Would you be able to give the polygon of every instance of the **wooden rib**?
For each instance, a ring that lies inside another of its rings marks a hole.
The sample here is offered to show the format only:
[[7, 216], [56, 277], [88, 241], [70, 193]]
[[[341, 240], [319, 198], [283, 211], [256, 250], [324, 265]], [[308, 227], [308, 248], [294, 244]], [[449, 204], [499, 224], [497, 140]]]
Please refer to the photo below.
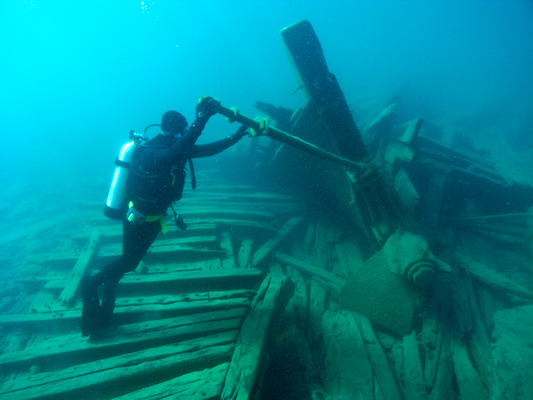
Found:
[[299, 223], [302, 219], [302, 217], [293, 217], [288, 220], [276, 233], [274, 237], [270, 239], [254, 253], [251, 264], [254, 268], [258, 266], [279, 244]]
[[49, 369], [54, 364], [66, 365], [87, 362], [104, 357], [109, 357], [127, 352], [136, 351], [153, 347], [213, 334], [238, 329], [242, 323], [242, 319], [249, 312], [247, 307], [221, 311], [195, 314], [125, 325], [112, 329], [100, 338], [88, 340], [77, 333], [51, 338], [43, 342], [29, 345], [22, 351], [7, 353], [0, 355], [0, 370], [7, 371], [22, 368], [31, 364], [47, 365]]
[[236, 330], [225, 333], [174, 344], [158, 347], [78, 365], [58, 371], [27, 376], [25, 380], [20, 376], [13, 387], [3, 393], [2, 398], [6, 400], [13, 399], [45, 399], [60, 396], [71, 398], [79, 397], [86, 398], [99, 398], [99, 392], [105, 391], [107, 398], [126, 393], [133, 388], [139, 389], [148, 384], [157, 383], [176, 376], [181, 372], [207, 368], [229, 360], [231, 356], [236, 336]]

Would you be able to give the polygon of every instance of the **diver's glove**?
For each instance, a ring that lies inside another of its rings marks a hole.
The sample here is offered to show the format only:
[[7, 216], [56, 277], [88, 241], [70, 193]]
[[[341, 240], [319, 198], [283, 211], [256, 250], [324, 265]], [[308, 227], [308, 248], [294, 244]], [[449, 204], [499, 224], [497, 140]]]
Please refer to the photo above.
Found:
[[229, 138], [232, 142], [234, 145], [236, 143], [246, 135], [248, 134], [248, 127], [244, 125], [241, 125], [241, 126], [237, 131], [236, 133], [230, 136], [229, 137]]
[[211, 116], [215, 115], [220, 108], [221, 102], [212, 97], [207, 95], [205, 95], [200, 98], [196, 107], [196, 115], [197, 119], [199, 119], [207, 121]]

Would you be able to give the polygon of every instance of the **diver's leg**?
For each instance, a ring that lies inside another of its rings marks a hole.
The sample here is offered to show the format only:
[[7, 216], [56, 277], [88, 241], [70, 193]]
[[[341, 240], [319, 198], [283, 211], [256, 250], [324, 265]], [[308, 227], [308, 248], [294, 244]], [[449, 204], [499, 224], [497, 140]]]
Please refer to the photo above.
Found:
[[[83, 305], [82, 309], [81, 326], [82, 336], [84, 337], [92, 334], [99, 329], [101, 316], [100, 304], [97, 289], [103, 282], [95, 276], [86, 275], [82, 280], [80, 286]], [[104, 268], [108, 271], [119, 271], [122, 264], [121, 257], [109, 264]]]
[[124, 274], [135, 269], [152, 244], [160, 230], [160, 223], [145, 223], [141, 225], [132, 225], [128, 222], [125, 222], [123, 228], [123, 253], [120, 262], [120, 266], [114, 265], [109, 265], [105, 267], [95, 276], [96, 280], [102, 284], [102, 301], [100, 309], [100, 315], [99, 328], [103, 330], [109, 326], [114, 311], [115, 303], [115, 293], [117, 284]]

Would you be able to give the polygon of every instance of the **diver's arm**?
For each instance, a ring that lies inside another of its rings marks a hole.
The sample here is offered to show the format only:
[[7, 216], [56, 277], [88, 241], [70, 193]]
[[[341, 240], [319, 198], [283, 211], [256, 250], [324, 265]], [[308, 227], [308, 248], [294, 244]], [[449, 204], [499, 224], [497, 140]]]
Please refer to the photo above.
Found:
[[177, 140], [171, 147], [158, 150], [153, 156], [154, 164], [158, 165], [162, 167], [173, 164], [177, 160], [187, 158], [196, 141], [200, 135], [205, 124], [202, 120], [199, 124], [196, 120], [182, 137]]
[[238, 129], [236, 133], [222, 140], [203, 145], [194, 145], [191, 149], [189, 158], [195, 158], [206, 157], [214, 155], [219, 153], [225, 150], [238, 142], [243, 136], [247, 134], [247, 127], [243, 125]]

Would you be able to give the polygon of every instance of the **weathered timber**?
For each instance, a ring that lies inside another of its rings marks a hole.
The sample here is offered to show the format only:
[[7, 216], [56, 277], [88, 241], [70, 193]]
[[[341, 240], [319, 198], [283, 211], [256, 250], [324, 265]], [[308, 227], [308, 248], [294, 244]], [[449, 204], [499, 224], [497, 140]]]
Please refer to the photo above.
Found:
[[95, 254], [99, 244], [99, 241], [102, 235], [100, 231], [95, 230], [91, 235], [87, 244], [84, 250], [80, 256], [69, 276], [65, 289], [62, 292], [59, 297], [60, 301], [68, 305], [71, 305], [77, 292], [81, 280], [84, 275], [86, 270], [95, 257]]
[[337, 293], [346, 282], [346, 280], [332, 273], [316, 267], [303, 261], [280, 252], [275, 252], [274, 259], [283, 265], [287, 265], [292, 267], [296, 269], [302, 273], [302, 274], [314, 276], [332, 284], [334, 288], [335, 286]]
[[334, 311], [326, 310], [322, 317], [322, 330], [326, 347], [325, 368], [325, 379], [324, 383], [325, 391], [335, 399], [371, 399], [374, 391], [372, 365], [359, 327], [354, 318], [353, 314], [345, 310]]
[[421, 345], [424, 350], [423, 352], [424, 360], [424, 381], [428, 384], [428, 388], [434, 385], [438, 363], [438, 355], [440, 350], [439, 346], [438, 327], [436, 316], [427, 316], [423, 321], [421, 336]]
[[149, 386], [122, 396], [116, 397], [112, 400], [158, 400], [181, 399], [208, 400], [217, 400], [220, 396], [225, 375], [230, 362], [225, 362], [214, 367], [188, 373], [161, 383]]
[[438, 364], [435, 377], [434, 386], [428, 396], [429, 400], [455, 400], [453, 383], [454, 377], [453, 363], [451, 345], [452, 347], [452, 342], [451, 333], [447, 321], [443, 321], [441, 320], [439, 324], [439, 340], [438, 351], [436, 355], [436, 359]]
[[236, 267], [236, 261], [234, 253], [231, 234], [226, 231], [221, 233], [220, 238], [220, 246], [225, 253], [225, 257], [221, 259], [223, 269], [231, 269]]
[[460, 266], [473, 275], [478, 280], [482, 282], [487, 286], [502, 292], [515, 295], [529, 300], [533, 300], [533, 293], [500, 274], [494, 272], [483, 265], [468, 257], [459, 253], [455, 252], [455, 258]]
[[291, 267], [287, 267], [286, 270], [287, 275], [295, 285], [295, 292], [289, 301], [285, 311], [287, 315], [293, 317], [304, 325], [308, 320], [309, 306], [307, 285], [299, 271]]
[[451, 308], [453, 312], [452, 318], [457, 332], [464, 338], [472, 329], [472, 311], [469, 303], [467, 291], [460, 269], [454, 268], [450, 275], [450, 296]]
[[[183, 287], [188, 291], [193, 290], [190, 288], [197, 287], [204, 292], [206, 286], [213, 290], [222, 290], [226, 289], [230, 290], [240, 288], [249, 288], [258, 283], [264, 272], [261, 270], [252, 268], [242, 269], [235, 268], [230, 270], [199, 270], [146, 274], [127, 274], [121, 279], [119, 287], [122, 293], [128, 293], [133, 291], [148, 293], [160, 293], [165, 290], [169, 290], [175, 292]], [[54, 292], [62, 289], [65, 284], [65, 280], [58, 279], [49, 282], [45, 285], [45, 289]]]
[[[98, 230], [102, 232], [103, 236], [100, 240], [101, 244], [106, 244], [118, 242], [122, 240], [122, 224], [115, 224], [113, 225], [92, 225], [72, 234], [71, 239], [75, 241], [84, 243], [87, 241], [94, 230]], [[187, 229], [184, 231], [174, 231], [171, 228], [167, 234], [159, 236], [159, 238], [166, 239], [170, 239], [176, 236], [180, 238], [188, 237], [209, 236], [216, 235], [216, 231], [217, 225], [214, 223], [208, 223], [204, 221], [196, 222], [192, 223], [187, 219]], [[170, 219], [167, 222], [170, 228], [172, 223]]]
[[253, 244], [253, 239], [249, 238], [246, 239], [243, 239], [239, 248], [239, 251], [237, 257], [237, 267], [240, 268], [246, 268], [250, 267], [250, 260], [251, 252]]
[[465, 286], [467, 290], [468, 299], [472, 310], [472, 334], [466, 338], [466, 343], [468, 347], [468, 352], [471, 356], [473, 365], [477, 372], [482, 383], [485, 388], [490, 388], [492, 379], [492, 371], [493, 369], [491, 355], [492, 351], [489, 331], [491, 331], [482, 318], [476, 295], [476, 291], [470, 275], [465, 274]]
[[489, 400], [489, 395], [487, 391], [484, 387], [476, 371], [471, 363], [466, 347], [455, 340], [453, 348], [453, 359], [454, 371], [459, 393], [462, 399], [470, 399]]
[[360, 161], [369, 156], [364, 145], [345, 98], [335, 76], [328, 69], [321, 45], [310, 23], [305, 19], [281, 30], [281, 35], [288, 52], [290, 59], [307, 95], [314, 103], [319, 113], [337, 142], [342, 156], [355, 161]]
[[[335, 77], [327, 67], [320, 43], [310, 23], [305, 19], [281, 30], [281, 33], [296, 74], [301, 81], [305, 92], [310, 100], [309, 104], [320, 117], [327, 131], [334, 139], [337, 148], [340, 155], [361, 165], [355, 171], [353, 177], [356, 201], [351, 204], [353, 216], [356, 210], [360, 208], [363, 219], [362, 228], [374, 246], [379, 249], [390, 233], [397, 229], [399, 225], [406, 223], [399, 206], [397, 197], [372, 160], [363, 142], [340, 86]], [[356, 217], [356, 224], [360, 218]]]
[[405, 387], [405, 397], [410, 400], [421, 400], [426, 399], [426, 389], [420, 355], [415, 331], [412, 331], [411, 334], [404, 336], [403, 342], [404, 375], [403, 379]]
[[375, 378], [375, 384], [379, 386], [384, 398], [388, 400], [401, 400], [401, 395], [383, 349], [375, 335], [374, 331], [368, 318], [357, 313], [353, 313], [356, 321], [359, 326], [366, 348], [368, 352]]
[[[224, 252], [220, 250], [214, 250], [196, 247], [199, 244], [214, 246], [218, 246], [218, 242], [214, 236], [212, 237], [200, 237], [194, 242], [188, 241], [188, 244], [178, 244], [188, 240], [184, 239], [178, 239], [170, 242], [179, 242], [168, 244], [159, 244], [157, 240], [148, 253], [146, 259], [150, 258], [155, 260], [168, 257], [180, 257], [180, 261], [187, 260], [192, 260], [200, 258], [217, 258], [223, 256]], [[60, 267], [69, 267], [75, 264], [78, 259], [78, 254], [75, 250], [71, 250], [60, 253], [42, 253], [34, 257], [30, 257], [31, 261], [38, 263], [43, 263]], [[121, 244], [116, 243], [101, 246], [98, 252], [98, 258], [104, 263], [113, 258], [120, 256], [122, 252]]]
[[51, 368], [55, 365], [65, 365], [84, 362], [90, 362], [102, 357], [109, 357], [133, 351], [138, 351], [155, 346], [159, 346], [227, 331], [238, 330], [249, 308], [238, 308], [223, 311], [193, 314], [120, 326], [108, 332], [103, 337], [88, 341], [78, 333], [50, 338], [42, 343], [28, 344], [24, 350], [0, 355], [0, 370], [4, 371], [9, 370], [29, 368], [32, 364], [40, 365], [44, 368]]
[[273, 331], [273, 325], [279, 310], [285, 307], [293, 289], [288, 279], [280, 274], [271, 272], [264, 280], [253, 303], [251, 312], [246, 318], [240, 331], [231, 362], [225, 381], [224, 388], [221, 396], [221, 400], [248, 400], [255, 389], [255, 384], [264, 362], [268, 337]]
[[4, 392], [2, 399], [71, 399], [77, 397], [88, 399], [110, 398], [117, 395], [174, 377], [177, 371], [203, 369], [228, 361], [233, 350], [233, 342], [236, 332], [216, 337], [208, 337], [141, 351], [134, 353], [96, 361], [86, 364], [65, 369], [60, 372], [44, 373], [28, 376], [28, 380], [18, 379], [15, 386]]
[[264, 259], [272, 253], [279, 244], [299, 223], [302, 219], [302, 217], [293, 217], [288, 220], [276, 233], [274, 237], [270, 239], [265, 243], [253, 254], [252, 261], [252, 267], [256, 268]]

